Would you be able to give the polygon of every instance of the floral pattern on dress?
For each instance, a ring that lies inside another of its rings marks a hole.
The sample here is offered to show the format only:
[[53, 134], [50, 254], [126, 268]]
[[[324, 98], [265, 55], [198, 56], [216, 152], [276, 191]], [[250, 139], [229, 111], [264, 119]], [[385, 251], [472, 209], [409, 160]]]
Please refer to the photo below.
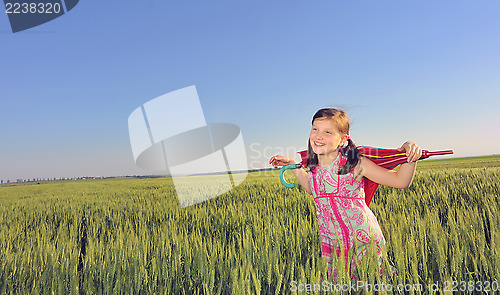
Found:
[[[343, 175], [338, 175], [338, 167], [347, 160], [339, 153], [337, 157], [329, 166], [322, 168], [318, 166], [313, 171], [308, 173], [309, 180], [315, 200], [320, 236], [323, 246], [323, 256], [329, 257], [334, 254], [339, 258], [341, 250], [346, 254], [346, 264], [348, 254], [351, 250], [355, 251], [354, 256], [352, 261], [353, 265], [360, 263], [372, 241], [376, 243], [377, 247], [377, 252], [381, 259], [382, 249], [386, 243], [378, 222], [372, 211], [368, 207], [365, 202], [364, 185], [362, 179], [355, 180], [353, 172]], [[344, 248], [338, 250], [338, 246]], [[336, 248], [336, 254], [332, 253]]]

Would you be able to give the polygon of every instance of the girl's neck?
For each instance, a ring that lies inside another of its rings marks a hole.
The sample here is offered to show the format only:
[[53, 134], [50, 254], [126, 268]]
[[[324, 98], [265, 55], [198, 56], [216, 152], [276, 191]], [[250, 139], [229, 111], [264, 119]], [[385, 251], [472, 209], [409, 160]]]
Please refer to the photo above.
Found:
[[330, 164], [334, 162], [338, 155], [338, 151], [336, 150], [331, 153], [326, 154], [322, 155], [318, 155], [318, 166], [322, 168], [329, 166]]

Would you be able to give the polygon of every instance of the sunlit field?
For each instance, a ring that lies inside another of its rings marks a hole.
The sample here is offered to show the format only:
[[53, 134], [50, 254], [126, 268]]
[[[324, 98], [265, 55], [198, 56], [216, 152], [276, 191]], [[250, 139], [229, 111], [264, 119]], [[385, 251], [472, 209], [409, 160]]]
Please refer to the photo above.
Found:
[[[344, 293], [361, 294], [436, 294], [455, 290], [461, 293], [498, 293], [500, 277], [500, 156], [444, 160], [420, 161], [412, 186], [404, 191], [380, 186], [370, 207], [377, 217], [387, 241], [381, 275], [378, 264], [369, 259], [356, 270], [357, 278], [340, 266], [334, 282], [331, 277], [326, 282], [326, 263], [322, 260], [313, 198], [300, 188], [288, 189], [280, 184], [277, 171], [250, 173], [242, 185], [224, 195], [196, 205], [180, 209], [171, 178], [145, 179], [129, 178], [12, 184], [0, 186], [0, 293], [35, 294], [100, 294], [119, 293], [154, 294], [277, 294], [294, 292], [317, 294], [333, 293], [348, 285], [356, 284], [362, 288], [344, 288]], [[286, 179], [295, 180], [290, 172]]]

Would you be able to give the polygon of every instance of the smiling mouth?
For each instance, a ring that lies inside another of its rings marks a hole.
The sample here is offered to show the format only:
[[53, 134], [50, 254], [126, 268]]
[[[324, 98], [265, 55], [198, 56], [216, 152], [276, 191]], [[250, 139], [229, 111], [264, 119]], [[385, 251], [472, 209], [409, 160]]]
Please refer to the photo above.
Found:
[[314, 145], [318, 147], [321, 147], [325, 145], [325, 144], [314, 141]]

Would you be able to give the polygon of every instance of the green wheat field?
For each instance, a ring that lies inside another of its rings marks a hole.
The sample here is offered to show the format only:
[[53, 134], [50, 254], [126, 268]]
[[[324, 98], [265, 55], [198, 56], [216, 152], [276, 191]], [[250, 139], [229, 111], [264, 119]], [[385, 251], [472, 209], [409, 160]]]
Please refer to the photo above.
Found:
[[[382, 269], [375, 260], [367, 258], [356, 271], [358, 276], [355, 280], [347, 269], [339, 266], [336, 280], [326, 279], [326, 263], [321, 259], [314, 200], [300, 188], [288, 189], [280, 185], [277, 171], [250, 173], [245, 181], [234, 190], [208, 201], [180, 209], [171, 178], [146, 179], [126, 178], [11, 184], [0, 186], [0, 294], [286, 294], [291, 293], [318, 294], [337, 293], [332, 288], [344, 294], [399, 294], [498, 293], [500, 278], [500, 156], [482, 157], [419, 161], [414, 181], [408, 190], [379, 187], [370, 207], [377, 217], [387, 241]], [[342, 289], [346, 284], [360, 283], [384, 285], [383, 289]], [[289, 181], [295, 179], [291, 173], [286, 176]], [[409, 285], [421, 287], [409, 289]]]

